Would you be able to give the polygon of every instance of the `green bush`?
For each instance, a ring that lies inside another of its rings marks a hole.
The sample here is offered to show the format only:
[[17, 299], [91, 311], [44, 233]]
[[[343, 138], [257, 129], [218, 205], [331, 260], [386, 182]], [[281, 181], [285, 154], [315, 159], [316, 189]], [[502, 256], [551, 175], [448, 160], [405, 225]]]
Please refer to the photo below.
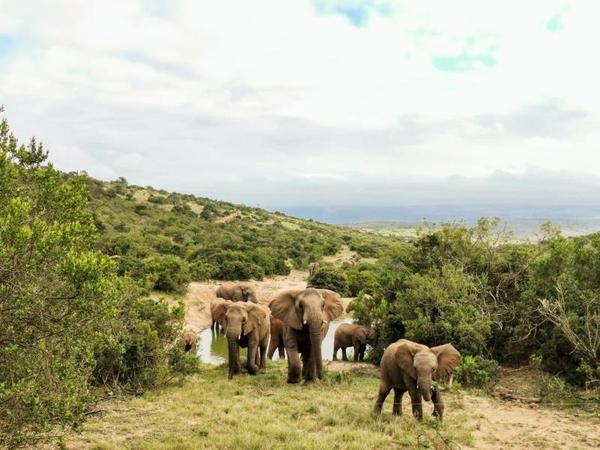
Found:
[[373, 295], [379, 290], [380, 284], [376, 273], [368, 269], [363, 269], [359, 268], [352, 268], [346, 271], [347, 284], [350, 297], [351, 296], [357, 296], [362, 293]]
[[486, 389], [491, 389], [497, 385], [501, 377], [500, 367], [497, 361], [491, 359], [487, 359], [479, 355], [475, 356], [468, 355], [463, 357], [460, 365], [455, 370], [455, 380], [465, 387], [479, 388]]
[[481, 294], [473, 280], [460, 269], [450, 265], [444, 265], [440, 271], [431, 270], [421, 274], [412, 274], [406, 281], [406, 288], [401, 299], [396, 304], [396, 314], [404, 325], [406, 338], [431, 346], [452, 342], [459, 350], [479, 355], [485, 351], [487, 340], [491, 333], [491, 322], [487, 312], [481, 309]]
[[183, 293], [191, 279], [189, 269], [189, 265], [185, 260], [173, 255], [165, 255], [163, 256], [156, 256], [152, 258], [147, 262], [148, 272], [152, 274], [154, 281], [153, 288], [160, 291], [169, 292], [176, 292]]
[[94, 336], [104, 328], [113, 314], [119, 293], [115, 286], [116, 275], [113, 261], [94, 249], [95, 230], [93, 217], [87, 207], [86, 181], [82, 176], [74, 175], [66, 179], [50, 165], [45, 165], [46, 153], [33, 139], [27, 147], [20, 146], [10, 132], [7, 122], [3, 119], [0, 124], [0, 289], [0, 447], [32, 446], [48, 439], [48, 433], [57, 427], [71, 427], [79, 425], [84, 419], [85, 406], [90, 397], [88, 381], [94, 366], [92, 350]]
[[140, 292], [134, 286], [123, 284], [122, 293], [118, 316], [113, 320], [109, 329], [99, 335], [95, 343], [94, 355], [96, 362], [93, 373], [93, 381], [97, 384], [139, 393], [147, 389], [162, 385], [176, 374], [188, 374], [198, 369], [198, 361], [195, 356], [185, 354], [179, 340], [183, 323], [184, 310], [183, 305], [170, 310], [165, 301], [158, 301], [140, 296]]
[[206, 281], [214, 278], [219, 271], [219, 268], [209, 263], [202, 261], [197, 261], [190, 264], [190, 276], [193, 281]]
[[348, 282], [344, 273], [339, 269], [332, 266], [321, 266], [314, 274], [309, 277], [308, 282], [308, 287], [327, 289], [333, 290], [343, 296], [348, 295]]

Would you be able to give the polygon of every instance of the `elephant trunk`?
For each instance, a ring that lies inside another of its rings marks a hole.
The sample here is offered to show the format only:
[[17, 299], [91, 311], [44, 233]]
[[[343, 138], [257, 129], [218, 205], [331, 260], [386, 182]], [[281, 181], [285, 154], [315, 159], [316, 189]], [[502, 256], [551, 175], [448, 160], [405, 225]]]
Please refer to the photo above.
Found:
[[234, 323], [229, 323], [226, 331], [226, 335], [228, 340], [229, 366], [229, 379], [231, 379], [235, 373], [239, 372], [240, 369], [238, 365], [238, 340], [241, 334], [241, 325]]
[[238, 344], [237, 342], [237, 338], [228, 337], [228, 348], [229, 370], [229, 379], [233, 379], [233, 375], [237, 370], [237, 348]]
[[430, 379], [427, 379], [419, 377], [417, 381], [418, 383], [418, 388], [421, 393], [423, 400], [427, 401], [431, 401], [432, 387], [432, 383]]
[[309, 327], [309, 332], [311, 348], [311, 353], [314, 359], [316, 367], [317, 376], [320, 380], [323, 374], [322, 361], [321, 342], [322, 344], [321, 325], [320, 321], [319, 323], [311, 323]]

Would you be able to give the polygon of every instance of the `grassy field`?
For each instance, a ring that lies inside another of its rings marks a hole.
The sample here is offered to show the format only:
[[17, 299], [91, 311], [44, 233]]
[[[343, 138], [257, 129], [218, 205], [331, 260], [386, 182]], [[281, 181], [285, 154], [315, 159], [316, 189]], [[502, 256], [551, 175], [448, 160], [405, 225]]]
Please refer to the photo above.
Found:
[[431, 407], [425, 407], [426, 419], [421, 424], [411, 416], [409, 406], [405, 397], [404, 416], [395, 418], [391, 413], [392, 394], [387, 400], [382, 417], [375, 417], [371, 412], [378, 389], [378, 379], [372, 368], [361, 368], [350, 371], [329, 372], [324, 380], [306, 386], [286, 384], [286, 362], [270, 362], [268, 372], [255, 377], [241, 375], [228, 382], [225, 367], [203, 366], [201, 374], [188, 379], [185, 383], [125, 401], [107, 402], [100, 406], [103, 412], [93, 417], [67, 444], [67, 448], [95, 448], [99, 449], [136, 448], [158, 449], [235, 448], [254, 449], [275, 448], [298, 449], [342, 448], [351, 449], [378, 448], [423, 448], [446, 449], [472, 443], [460, 393], [446, 394], [447, 417], [442, 425], [430, 417]]

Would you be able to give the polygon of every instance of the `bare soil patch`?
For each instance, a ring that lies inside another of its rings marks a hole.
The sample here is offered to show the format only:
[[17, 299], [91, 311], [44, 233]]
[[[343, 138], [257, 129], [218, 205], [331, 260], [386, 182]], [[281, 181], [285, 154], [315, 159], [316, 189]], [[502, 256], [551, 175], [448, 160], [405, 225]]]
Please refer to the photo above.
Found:
[[467, 425], [473, 427], [474, 445], [465, 448], [480, 449], [537, 449], [541, 448], [558, 449], [600, 449], [600, 420], [579, 417], [575, 414], [559, 411], [554, 411], [537, 407], [529, 407], [519, 404], [505, 402], [469, 395], [464, 395], [463, 400], [465, 409], [470, 412]]
[[[184, 300], [185, 304], [185, 317], [186, 325], [190, 327], [194, 331], [198, 332], [210, 326], [212, 319], [210, 313], [210, 302], [216, 298], [215, 292], [220, 282], [194, 282], [190, 283]], [[280, 291], [288, 289], [301, 289], [306, 288], [307, 273], [303, 271], [295, 270], [287, 276], [280, 276], [271, 278], [267, 278], [261, 281], [249, 281], [256, 289], [258, 299], [261, 304], [268, 304], [275, 294]], [[342, 298], [344, 305], [345, 309], [352, 298]]]

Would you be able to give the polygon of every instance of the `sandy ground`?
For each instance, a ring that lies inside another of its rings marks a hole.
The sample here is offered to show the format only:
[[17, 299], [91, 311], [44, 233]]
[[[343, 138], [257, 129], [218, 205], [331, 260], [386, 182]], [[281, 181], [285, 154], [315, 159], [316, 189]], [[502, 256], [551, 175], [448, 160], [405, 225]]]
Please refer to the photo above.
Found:
[[463, 400], [465, 408], [475, 413], [469, 417], [468, 424], [473, 425], [474, 446], [467, 448], [480, 449], [530, 449], [545, 448], [568, 449], [600, 449], [600, 421], [580, 418], [576, 414], [544, 409], [534, 406], [530, 407], [521, 404], [494, 400], [475, 396], [465, 395]]
[[[197, 332], [209, 327], [212, 321], [210, 313], [210, 301], [216, 298], [215, 292], [220, 283], [209, 283], [191, 282], [185, 297], [185, 320], [188, 327]], [[261, 304], [268, 304], [275, 294], [281, 290], [297, 288], [306, 288], [306, 283], [307, 273], [302, 271], [292, 271], [291, 275], [270, 278], [260, 281], [256, 281], [250, 282], [254, 285], [257, 292], [258, 299]], [[343, 298], [345, 308], [352, 299], [350, 298]]]

